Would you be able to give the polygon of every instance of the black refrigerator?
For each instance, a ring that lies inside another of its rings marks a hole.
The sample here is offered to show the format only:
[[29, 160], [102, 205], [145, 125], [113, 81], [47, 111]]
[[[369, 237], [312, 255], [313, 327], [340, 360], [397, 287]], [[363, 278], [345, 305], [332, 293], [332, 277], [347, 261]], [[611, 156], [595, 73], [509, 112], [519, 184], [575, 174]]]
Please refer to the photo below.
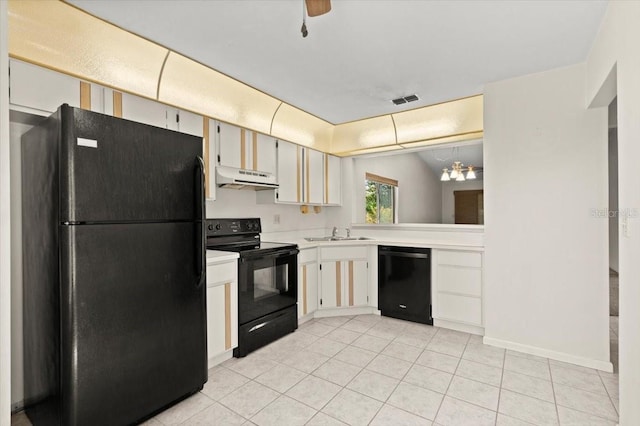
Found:
[[132, 425], [201, 389], [207, 380], [204, 215], [204, 173], [201, 138], [63, 105], [55, 113], [22, 136], [23, 284], [24, 358], [25, 401], [27, 414], [35, 425]]

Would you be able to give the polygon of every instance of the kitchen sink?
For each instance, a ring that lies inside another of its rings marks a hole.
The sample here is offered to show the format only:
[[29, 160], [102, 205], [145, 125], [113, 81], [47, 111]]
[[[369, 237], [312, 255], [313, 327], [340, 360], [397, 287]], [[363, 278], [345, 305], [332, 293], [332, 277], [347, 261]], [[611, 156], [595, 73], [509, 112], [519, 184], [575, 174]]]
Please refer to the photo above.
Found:
[[345, 241], [366, 240], [370, 240], [370, 238], [364, 237], [342, 237], [338, 236], [334, 237], [330, 236], [326, 236], [324, 237], [306, 237], [304, 238], [305, 240], [310, 242], [327, 241]]

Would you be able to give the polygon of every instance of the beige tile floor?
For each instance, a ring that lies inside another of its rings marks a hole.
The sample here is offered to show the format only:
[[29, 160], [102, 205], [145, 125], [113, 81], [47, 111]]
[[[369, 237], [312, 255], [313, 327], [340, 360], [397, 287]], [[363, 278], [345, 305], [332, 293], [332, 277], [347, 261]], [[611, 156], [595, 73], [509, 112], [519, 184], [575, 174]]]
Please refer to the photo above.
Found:
[[[163, 412], [146, 423], [150, 426], [187, 425], [427, 425], [432, 426], [531, 425], [615, 425], [618, 418], [618, 375], [484, 345], [479, 336], [372, 315], [316, 319], [301, 325], [297, 331], [241, 359], [231, 359], [209, 371], [209, 380], [201, 392]], [[21, 416], [14, 416], [17, 425]]]

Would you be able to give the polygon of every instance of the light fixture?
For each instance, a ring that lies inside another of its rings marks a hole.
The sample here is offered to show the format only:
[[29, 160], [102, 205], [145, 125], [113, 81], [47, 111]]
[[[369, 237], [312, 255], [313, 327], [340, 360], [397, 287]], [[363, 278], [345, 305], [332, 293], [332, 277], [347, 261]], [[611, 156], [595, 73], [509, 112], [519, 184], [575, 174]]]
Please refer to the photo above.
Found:
[[[465, 168], [461, 161], [455, 161], [452, 166], [451, 172], [445, 167], [441, 176], [441, 181], [447, 181], [454, 180], [458, 182], [468, 180], [472, 180], [476, 179], [476, 175], [475, 171], [476, 167], [470, 166]], [[465, 175], [465, 171], [466, 173], [466, 178]]]
[[459, 171], [461, 164], [460, 162], [456, 161], [452, 166], [452, 170], [450, 174], [450, 178], [453, 179], [457, 179], [458, 176], [460, 172]]
[[469, 166], [468, 168], [468, 172], [467, 173], [466, 178], [470, 180], [476, 179], [476, 175], [474, 171], [474, 167], [473, 166]]

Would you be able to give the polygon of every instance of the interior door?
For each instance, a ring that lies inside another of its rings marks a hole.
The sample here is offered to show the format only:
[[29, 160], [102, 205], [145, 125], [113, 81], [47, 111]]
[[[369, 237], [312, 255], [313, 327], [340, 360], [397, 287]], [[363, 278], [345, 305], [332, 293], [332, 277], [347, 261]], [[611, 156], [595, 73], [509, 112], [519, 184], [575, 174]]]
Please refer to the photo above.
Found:
[[454, 191], [455, 205], [455, 224], [484, 224], [483, 203], [483, 190], [465, 190], [463, 191]]
[[207, 378], [205, 285], [197, 286], [199, 275], [195, 245], [198, 238], [194, 225], [189, 223], [154, 223], [150, 224], [88, 225], [61, 226], [61, 385], [69, 399], [63, 401], [62, 424], [81, 424], [102, 425], [129, 424], [173, 401], [202, 387]]

